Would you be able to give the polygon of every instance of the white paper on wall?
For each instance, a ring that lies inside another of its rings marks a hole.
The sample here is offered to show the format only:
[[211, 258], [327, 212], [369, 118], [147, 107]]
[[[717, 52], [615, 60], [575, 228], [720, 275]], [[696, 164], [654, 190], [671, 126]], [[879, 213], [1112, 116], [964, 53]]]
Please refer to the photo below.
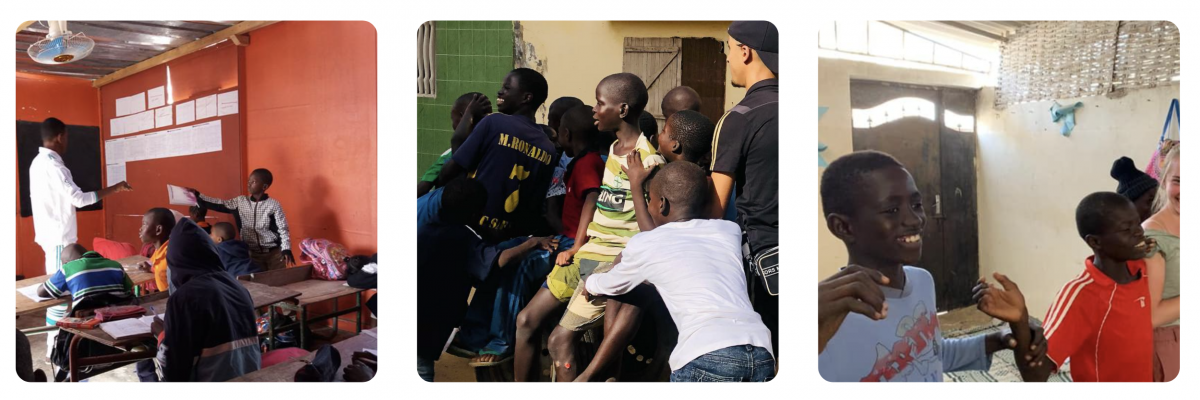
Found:
[[107, 186], [111, 186], [127, 179], [126, 176], [126, 164], [122, 162], [118, 164], [109, 164], [106, 166]]
[[139, 92], [139, 93], [116, 100], [116, 114], [118, 117], [135, 114], [146, 110], [145, 92]]
[[196, 99], [196, 109], [195, 116], [196, 120], [200, 120], [217, 116], [217, 95], [212, 95]]
[[195, 101], [189, 101], [175, 105], [175, 115], [176, 123], [181, 125], [195, 121]]
[[228, 92], [219, 94], [217, 102], [218, 104], [218, 115], [221, 116], [229, 115], [238, 113], [238, 90]]
[[150, 89], [146, 92], [147, 108], [153, 109], [164, 106], [166, 103], [165, 90], [164, 86], [154, 88]]
[[173, 123], [173, 118], [172, 107], [162, 107], [154, 110], [155, 114], [155, 128], [160, 128], [172, 125]]

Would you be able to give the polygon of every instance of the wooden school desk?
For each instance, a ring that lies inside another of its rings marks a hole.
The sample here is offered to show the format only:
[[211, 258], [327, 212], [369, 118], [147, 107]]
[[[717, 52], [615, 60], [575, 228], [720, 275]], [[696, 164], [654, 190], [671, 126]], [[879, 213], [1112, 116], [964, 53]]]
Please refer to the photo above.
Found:
[[[302, 357], [298, 357], [242, 376], [234, 379], [229, 382], [293, 382], [295, 373], [303, 367], [315, 357], [315, 350]], [[337, 349], [341, 358], [341, 364], [335, 378], [335, 382], [344, 382], [344, 368], [352, 363], [353, 353], [368, 349], [378, 349], [377, 328], [372, 328], [355, 336], [334, 344], [333, 347]]]
[[[345, 281], [331, 281], [311, 279], [311, 264], [288, 268], [241, 276], [241, 280], [281, 287], [301, 293], [296, 305], [285, 305], [284, 307], [298, 312], [298, 321], [284, 325], [276, 330], [283, 331], [294, 328], [299, 328], [299, 347], [306, 350], [309, 340], [306, 327], [311, 323], [336, 318], [347, 314], [356, 313], [355, 333], [362, 332], [362, 294], [364, 290], [348, 286]], [[333, 304], [333, 312], [309, 317], [308, 306], [331, 300]], [[355, 304], [353, 308], [339, 310], [338, 298], [351, 295], [355, 296]]]
[[[16, 291], [16, 316], [40, 312], [57, 305], [65, 304], [71, 299], [71, 295], [65, 295], [61, 298], [37, 302]], [[137, 266], [140, 262], [149, 260], [145, 257], [139, 256], [133, 256], [117, 260], [124, 268], [135, 286], [153, 280], [155, 276], [151, 273], [142, 271]], [[16, 281], [16, 289], [43, 283], [49, 279], [50, 274], [37, 277]], [[55, 329], [52, 327], [38, 327], [21, 331], [30, 334], [44, 332]]]
[[[115, 339], [98, 327], [94, 329], [60, 328], [75, 335], [71, 342], [68, 355], [69, 360], [71, 380], [75, 382], [116, 369], [137, 361], [156, 358], [157, 348], [154, 337], [150, 333]], [[283, 302], [293, 302], [301, 293], [281, 288], [246, 281], [240, 282], [250, 293], [255, 309], [269, 306]], [[83, 357], [78, 354], [79, 343], [85, 339], [124, 351], [122, 354], [88, 357]], [[151, 307], [160, 312], [166, 312], [167, 297], [165, 291], [143, 297], [141, 305], [147, 309], [146, 315], [152, 315]], [[104, 365], [111, 364], [90, 371], [84, 376], [80, 371], [83, 367]]]

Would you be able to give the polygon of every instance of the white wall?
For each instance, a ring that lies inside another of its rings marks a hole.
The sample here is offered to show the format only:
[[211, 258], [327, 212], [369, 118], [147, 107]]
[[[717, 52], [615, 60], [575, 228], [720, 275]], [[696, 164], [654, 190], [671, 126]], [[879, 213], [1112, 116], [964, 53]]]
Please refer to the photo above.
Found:
[[1010, 106], [1003, 110], [993, 109], [994, 93], [992, 87], [982, 90], [977, 103], [977, 129], [979, 133], [978, 208], [981, 276], [990, 276], [992, 272], [1003, 272], [1020, 285], [1032, 317], [1043, 318], [1060, 287], [1079, 273], [1090, 250], [1078, 236], [1074, 216], [1075, 207], [1085, 195], [1098, 191], [1115, 191], [1117, 182], [1108, 175], [1113, 161], [1122, 156], [1131, 157], [1139, 168], [1144, 168], [1156, 146], [1170, 100], [1179, 97], [1179, 85], [1149, 89], [1132, 90], [1123, 98], [1109, 99], [1103, 96], [1059, 100], [1063, 106], [1082, 100], [1084, 107], [1076, 111], [1076, 127], [1068, 138], [1059, 134], [1059, 124], [1051, 123], [1049, 110], [1053, 102], [1037, 102]]
[[[858, 79], [941, 86], [978, 88], [983, 80], [979, 75], [901, 68], [867, 62], [828, 58], [819, 58], [818, 79], [818, 105], [830, 108], [818, 123], [818, 137], [821, 143], [828, 145], [828, 149], [822, 153], [827, 162], [831, 162], [838, 157], [853, 151], [850, 101], [850, 79]], [[819, 187], [815, 194], [818, 198], [817, 222], [818, 236], [818, 278], [822, 279], [834, 273], [844, 266], [848, 258], [844, 245], [829, 232], [825, 224], [821, 207], [820, 207]], [[824, 173], [824, 168], [817, 168], [819, 186], [820, 174]]]
[[[1127, 155], [1142, 169], [1154, 150], [1170, 100], [1179, 97], [1178, 85], [1151, 89], [1132, 90], [1122, 98], [1095, 97], [1059, 100], [1064, 105], [1082, 101], [1085, 107], [1077, 111], [1077, 126], [1069, 138], [1059, 135], [1059, 124], [1050, 122], [1050, 102], [1025, 103], [995, 110], [993, 88], [983, 88], [977, 101], [979, 258], [981, 277], [998, 271], [1006, 274], [1022, 287], [1031, 315], [1042, 319], [1061, 285], [1078, 274], [1089, 251], [1076, 232], [1073, 210], [1084, 196], [1095, 191], [1115, 190], [1117, 182], [1108, 175], [1113, 160]], [[902, 68], [860, 61], [820, 58], [818, 76], [818, 102], [829, 109], [818, 125], [818, 139], [830, 147], [823, 153], [827, 162], [853, 151], [849, 83], [852, 78], [951, 87], [980, 87], [986, 79], [975, 75]], [[834, 274], [848, 260], [845, 248], [826, 228], [818, 194], [817, 226], [818, 234], [818, 279]]]

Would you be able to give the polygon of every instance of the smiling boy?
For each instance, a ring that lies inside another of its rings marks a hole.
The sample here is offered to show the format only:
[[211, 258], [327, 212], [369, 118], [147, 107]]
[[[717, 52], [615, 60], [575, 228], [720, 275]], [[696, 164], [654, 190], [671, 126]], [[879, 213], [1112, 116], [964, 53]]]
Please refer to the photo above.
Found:
[[1000, 273], [994, 276], [1004, 287], [1003, 291], [982, 282], [976, 289], [981, 311], [1007, 322], [1016, 334], [1011, 337], [1001, 332], [958, 339], [943, 339], [938, 319], [933, 277], [928, 271], [914, 266], [921, 258], [923, 231], [926, 221], [921, 195], [912, 177], [902, 164], [889, 155], [874, 151], [860, 151], [843, 156], [829, 165], [821, 179], [820, 192], [828, 229], [846, 245], [850, 266], [819, 284], [819, 372], [824, 379], [833, 382], [943, 381], [943, 371], [988, 370], [993, 352], [1006, 348], [1036, 348], [1027, 364], [1036, 363], [1045, 349], [1037, 330], [1030, 329], [1023, 297], [1016, 286]]
[[1099, 192], [1085, 197], [1076, 208], [1076, 223], [1080, 236], [1094, 252], [1084, 262], [1084, 271], [1063, 286], [1046, 316], [1045, 333], [1048, 343], [1047, 362], [1036, 368], [1021, 370], [1026, 381], [1041, 381], [1070, 361], [1072, 380], [1076, 382], [1151, 382], [1153, 377], [1153, 329], [1149, 304], [1149, 288], [1144, 259], [1156, 244], [1145, 237], [1138, 212], [1130, 200], [1117, 193]]

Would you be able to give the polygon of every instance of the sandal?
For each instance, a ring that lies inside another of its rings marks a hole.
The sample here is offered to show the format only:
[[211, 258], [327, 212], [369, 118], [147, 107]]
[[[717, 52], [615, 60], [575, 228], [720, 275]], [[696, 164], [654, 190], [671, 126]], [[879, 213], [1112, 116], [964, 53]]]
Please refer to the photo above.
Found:
[[479, 354], [479, 356], [488, 355], [494, 355], [498, 357], [495, 361], [490, 361], [486, 362], [482, 361], [472, 361], [468, 363], [469, 366], [477, 368], [490, 367], [510, 362], [513, 358], [512, 354], [505, 356], [491, 352], [485, 351]]
[[446, 348], [446, 353], [458, 357], [471, 359], [477, 357], [479, 354], [473, 351], [471, 351], [459, 346], [457, 343], [452, 343]]

